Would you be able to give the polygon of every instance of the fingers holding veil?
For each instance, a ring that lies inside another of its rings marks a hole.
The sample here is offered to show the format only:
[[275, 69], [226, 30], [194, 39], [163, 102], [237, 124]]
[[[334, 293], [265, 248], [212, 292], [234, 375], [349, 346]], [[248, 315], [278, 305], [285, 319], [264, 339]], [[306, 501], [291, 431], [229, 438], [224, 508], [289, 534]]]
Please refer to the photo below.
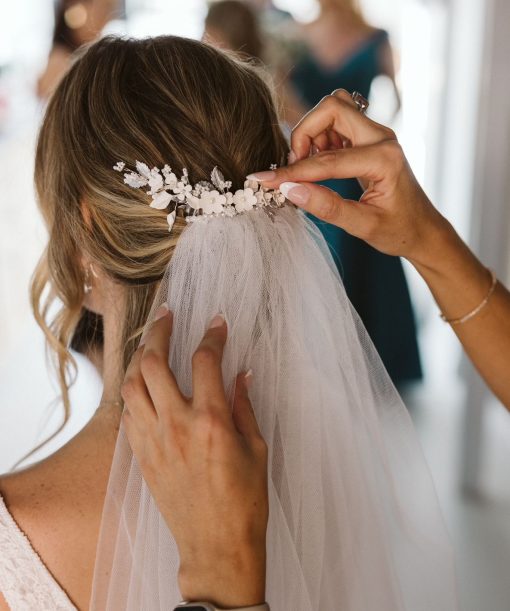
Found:
[[170, 339], [173, 325], [173, 315], [164, 304], [156, 313], [156, 318], [149, 328], [144, 338], [143, 350], [140, 362], [141, 373], [146, 383], [149, 394], [154, 404], [154, 408], [160, 418], [171, 405], [173, 410], [181, 410], [187, 407], [186, 401], [179, 388], [174, 375], [168, 364]]
[[225, 407], [227, 404], [223, 381], [222, 368], [223, 352], [227, 338], [227, 325], [223, 317], [217, 315], [212, 320], [205, 334], [195, 352], [192, 359], [193, 405], [195, 409], [202, 409], [217, 413], [222, 416], [226, 415]]
[[253, 381], [253, 373], [251, 370], [247, 372], [239, 374], [236, 379], [232, 417], [235, 425], [240, 434], [249, 441], [259, 440], [265, 444], [253, 410], [249, 395], [249, 389]]

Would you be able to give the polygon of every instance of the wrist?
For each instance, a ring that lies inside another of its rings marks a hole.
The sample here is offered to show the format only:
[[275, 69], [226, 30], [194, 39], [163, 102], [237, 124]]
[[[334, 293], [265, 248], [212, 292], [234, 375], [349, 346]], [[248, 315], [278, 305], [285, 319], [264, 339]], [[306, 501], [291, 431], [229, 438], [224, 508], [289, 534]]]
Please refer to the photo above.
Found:
[[437, 210], [433, 209], [429, 217], [423, 220], [419, 232], [419, 236], [415, 245], [411, 253], [406, 257], [422, 276], [429, 274], [447, 274], [449, 265], [451, 261], [451, 254], [457, 252], [462, 241], [448, 220], [440, 214]]
[[181, 557], [178, 580], [182, 597], [186, 600], [207, 600], [219, 607], [224, 609], [256, 605], [265, 601], [266, 560], [265, 547], [261, 549], [245, 548], [238, 548], [226, 554], [217, 550], [209, 554], [204, 551], [189, 553]]
[[450, 223], [438, 213], [439, 217], [432, 226], [426, 229], [427, 237], [423, 244], [409, 260], [420, 274], [430, 289], [437, 303], [443, 318], [450, 322], [462, 319], [474, 311], [483, 301], [486, 297], [491, 285], [491, 274], [487, 269], [477, 258], [456, 232]]
[[[174, 611], [187, 611], [230, 611], [226, 609], [221, 609], [208, 601], [183, 601], [175, 607]], [[270, 611], [270, 608], [267, 602], [254, 605], [232, 608], [228, 607], [232, 611]]]

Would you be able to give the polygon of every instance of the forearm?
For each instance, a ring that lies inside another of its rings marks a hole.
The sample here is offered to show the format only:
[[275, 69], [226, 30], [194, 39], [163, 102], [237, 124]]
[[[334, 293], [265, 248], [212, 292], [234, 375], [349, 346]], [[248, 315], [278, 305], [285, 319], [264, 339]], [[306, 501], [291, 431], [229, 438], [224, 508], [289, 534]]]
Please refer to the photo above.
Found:
[[[420, 254], [410, 259], [429, 287], [442, 313], [449, 319], [459, 318], [470, 312], [480, 304], [488, 294], [491, 284], [490, 273], [474, 255], [456, 233], [449, 223], [443, 219], [435, 222], [425, 246]], [[451, 325], [463, 345], [466, 352], [495, 395], [510, 409], [510, 294], [499, 282], [486, 306], [474, 317], [462, 324]]]

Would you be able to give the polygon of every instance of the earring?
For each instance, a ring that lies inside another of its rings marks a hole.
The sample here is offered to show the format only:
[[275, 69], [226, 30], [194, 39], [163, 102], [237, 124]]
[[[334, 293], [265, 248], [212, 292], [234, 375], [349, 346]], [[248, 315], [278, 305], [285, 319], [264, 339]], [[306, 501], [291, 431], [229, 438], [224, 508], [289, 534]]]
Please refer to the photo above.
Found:
[[84, 290], [85, 294], [89, 294], [93, 288], [93, 282], [92, 277], [97, 278], [99, 277], [95, 270], [92, 263], [88, 263], [88, 264], [85, 270], [85, 275]]

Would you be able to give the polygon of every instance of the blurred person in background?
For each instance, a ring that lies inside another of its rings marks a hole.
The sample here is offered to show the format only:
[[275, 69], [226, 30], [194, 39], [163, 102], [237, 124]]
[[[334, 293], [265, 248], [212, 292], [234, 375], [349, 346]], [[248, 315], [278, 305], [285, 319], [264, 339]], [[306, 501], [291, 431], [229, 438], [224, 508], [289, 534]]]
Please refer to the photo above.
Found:
[[[357, 6], [346, 0], [323, 2], [321, 14], [315, 22], [301, 27], [294, 23], [290, 16], [274, 9], [271, 3], [257, 3], [227, 0], [211, 3], [205, 23], [205, 41], [262, 60], [273, 75], [277, 88], [282, 118], [289, 127], [295, 125], [304, 112], [333, 89], [343, 87], [358, 91], [368, 98], [372, 81], [381, 74], [389, 76], [394, 87], [399, 106], [400, 100], [396, 84], [392, 55], [387, 32], [376, 29], [367, 24]], [[379, 253], [361, 241], [334, 227], [318, 222], [318, 226], [325, 236], [344, 281], [349, 297], [360, 315], [394, 382], [402, 389], [406, 383], [420, 380], [422, 375], [416, 334], [416, 327], [407, 284], [400, 260]], [[353, 181], [328, 181], [327, 185], [346, 197], [361, 197], [359, 183]], [[280, 28], [279, 35], [275, 36], [274, 19]], [[300, 33], [301, 43], [296, 43]]]
[[246, 4], [251, 7], [260, 18], [264, 31], [270, 31], [275, 34], [278, 32], [278, 28], [292, 20], [292, 16], [289, 12], [278, 7], [270, 0], [241, 0]]
[[259, 24], [257, 15], [251, 7], [243, 2], [235, 0], [222, 0], [211, 4], [206, 17], [204, 37], [205, 41], [218, 47], [234, 51], [238, 54], [264, 61], [263, 55], [264, 45], [262, 34]]
[[46, 66], [37, 83], [37, 93], [40, 98], [45, 99], [49, 97], [54, 90], [69, 67], [72, 55], [79, 47], [96, 39], [107, 23], [121, 14], [122, 0], [59, 0], [55, 7], [55, 25], [52, 45]]
[[221, 0], [210, 3], [205, 21], [203, 40], [208, 43], [234, 52], [244, 59], [252, 59], [263, 64], [272, 75], [277, 97], [279, 113], [283, 122], [282, 127], [286, 133], [290, 133], [290, 127], [297, 123], [307, 109], [296, 94], [294, 89], [288, 86], [288, 75], [291, 59], [296, 53], [295, 37], [290, 35], [295, 26], [290, 14], [275, 8], [271, 2], [249, 2], [237, 0]]
[[[356, 0], [320, 0], [320, 15], [314, 22], [302, 26], [297, 30], [303, 45], [290, 72], [290, 82], [301, 102], [309, 109], [322, 98], [338, 88], [359, 92], [367, 99], [372, 82], [378, 76], [385, 75], [391, 78], [399, 107], [400, 99], [396, 83], [392, 52], [387, 32], [373, 27], [365, 20]], [[401, 388], [407, 383], [420, 380], [422, 375], [416, 332], [416, 325], [408, 288], [401, 261], [378, 252], [360, 240], [335, 227], [318, 221], [317, 225], [327, 240], [351, 301], [361, 317], [395, 384]], [[362, 193], [357, 180], [331, 180], [323, 183], [347, 199], [359, 199]]]
[[340, 87], [350, 91], [359, 91], [365, 98], [369, 97], [371, 85], [375, 78], [382, 75], [387, 76], [392, 83], [396, 99], [396, 112], [400, 107], [400, 95], [395, 79], [395, 72], [392, 49], [389, 40], [388, 33], [369, 24], [364, 17], [357, 0], [320, 0], [320, 14], [314, 22], [300, 26], [298, 31], [303, 45], [303, 51], [294, 64], [291, 80], [310, 109], [323, 97]]

